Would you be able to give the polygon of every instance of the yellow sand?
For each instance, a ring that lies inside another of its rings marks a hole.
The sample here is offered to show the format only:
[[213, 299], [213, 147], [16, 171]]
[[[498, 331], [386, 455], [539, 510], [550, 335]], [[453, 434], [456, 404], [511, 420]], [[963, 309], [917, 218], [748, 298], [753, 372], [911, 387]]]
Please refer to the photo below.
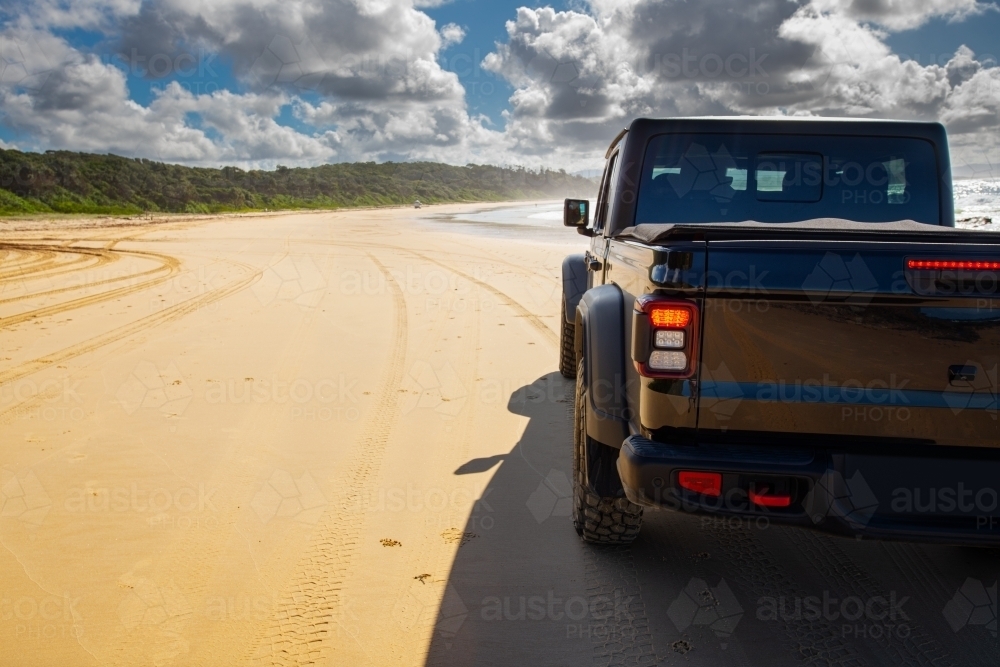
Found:
[[424, 664], [456, 554], [479, 537], [470, 516], [496, 468], [454, 474], [464, 463], [510, 453], [529, 419], [507, 408], [512, 392], [556, 370], [560, 259], [583, 247], [582, 238], [567, 232], [562, 240], [505, 233], [458, 233], [418, 221], [475, 205], [215, 218], [121, 225], [66, 221], [0, 226], [0, 664], [51, 665]]

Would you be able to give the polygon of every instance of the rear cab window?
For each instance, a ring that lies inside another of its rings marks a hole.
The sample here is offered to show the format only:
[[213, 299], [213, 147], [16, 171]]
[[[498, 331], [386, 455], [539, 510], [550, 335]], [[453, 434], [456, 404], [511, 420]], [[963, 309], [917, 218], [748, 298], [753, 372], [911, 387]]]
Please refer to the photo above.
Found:
[[644, 159], [634, 224], [735, 222], [751, 220], [761, 222], [788, 222], [827, 217], [869, 222], [885, 222], [906, 219], [933, 224], [940, 224], [938, 169], [933, 144], [917, 138], [745, 134], [667, 134], [651, 138]]

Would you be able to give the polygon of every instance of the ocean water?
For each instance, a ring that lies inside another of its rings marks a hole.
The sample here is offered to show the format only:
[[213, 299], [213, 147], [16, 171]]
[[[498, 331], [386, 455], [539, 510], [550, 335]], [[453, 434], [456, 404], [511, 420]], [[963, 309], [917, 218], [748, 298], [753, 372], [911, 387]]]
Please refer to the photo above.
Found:
[[[966, 228], [974, 226], [978, 229], [994, 231], [1000, 231], [1000, 179], [964, 179], [955, 181], [953, 189], [955, 204], [957, 225]], [[982, 217], [991, 218], [993, 223], [989, 225], [974, 225], [967, 222], [963, 224], [962, 219], [978, 218]]]

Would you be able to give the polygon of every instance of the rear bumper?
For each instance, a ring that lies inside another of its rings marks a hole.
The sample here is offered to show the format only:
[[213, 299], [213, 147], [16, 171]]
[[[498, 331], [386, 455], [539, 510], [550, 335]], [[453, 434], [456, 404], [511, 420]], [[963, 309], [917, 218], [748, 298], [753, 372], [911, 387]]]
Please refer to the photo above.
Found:
[[[636, 504], [698, 514], [752, 519], [757, 525], [786, 524], [852, 537], [991, 546], [1000, 544], [1000, 509], [996, 505], [1000, 480], [1000, 460], [864, 456], [824, 449], [735, 446], [681, 446], [659, 443], [634, 435], [624, 441], [617, 465], [627, 497]], [[722, 473], [722, 494], [708, 497], [679, 487], [677, 473], [683, 470]], [[748, 488], [778, 487], [791, 499], [787, 508], [761, 507], [750, 501]]]

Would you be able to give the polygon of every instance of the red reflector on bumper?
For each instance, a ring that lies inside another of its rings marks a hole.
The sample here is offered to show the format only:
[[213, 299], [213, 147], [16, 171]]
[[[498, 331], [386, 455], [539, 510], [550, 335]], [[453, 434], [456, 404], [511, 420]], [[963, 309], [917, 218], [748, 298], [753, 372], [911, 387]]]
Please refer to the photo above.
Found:
[[788, 507], [791, 503], [791, 497], [788, 495], [767, 495], [768, 487], [764, 485], [759, 492], [755, 489], [751, 488], [749, 495], [750, 499], [754, 504], [765, 507]]
[[1000, 270], [1000, 261], [984, 260], [951, 260], [909, 259], [907, 262], [907, 269], [914, 270], [986, 270], [991, 271]]
[[721, 495], [722, 478], [721, 473], [685, 471], [678, 472], [678, 484], [684, 489], [698, 493], [711, 496], [717, 496]]

